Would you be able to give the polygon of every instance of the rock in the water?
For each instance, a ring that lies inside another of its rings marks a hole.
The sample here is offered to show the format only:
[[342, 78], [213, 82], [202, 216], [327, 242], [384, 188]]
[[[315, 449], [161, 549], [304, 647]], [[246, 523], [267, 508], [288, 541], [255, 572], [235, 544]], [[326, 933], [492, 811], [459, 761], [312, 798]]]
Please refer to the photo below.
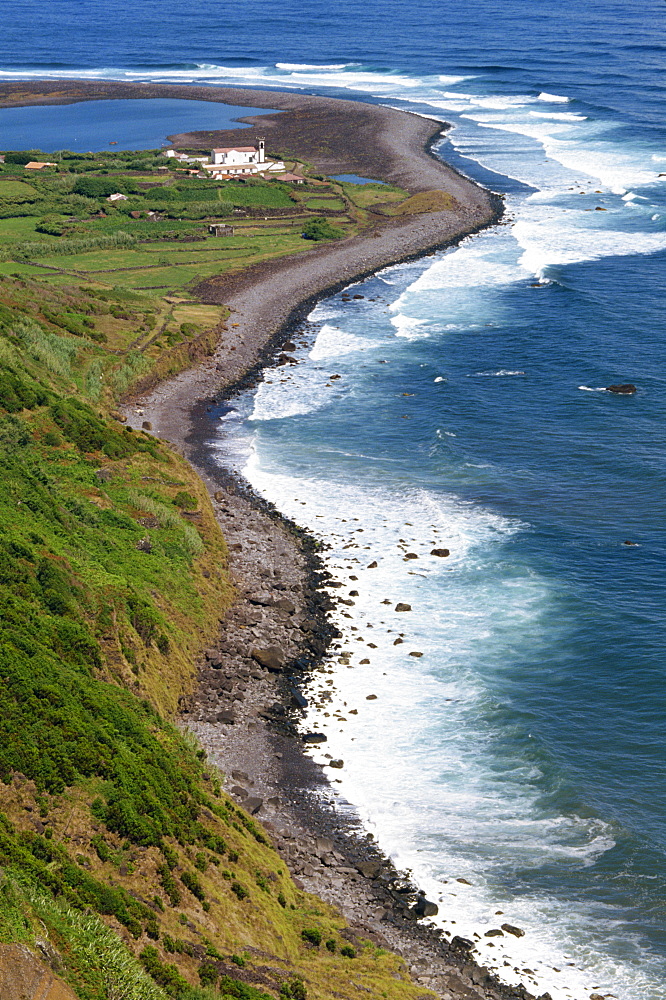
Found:
[[285, 664], [285, 655], [280, 646], [271, 646], [264, 648], [253, 648], [251, 654], [253, 659], [268, 670], [274, 672], [281, 672]]
[[506, 923], [501, 925], [502, 930], [519, 938], [525, 936], [525, 931], [513, 925]]
[[412, 552], [407, 552], [404, 558], [406, 560], [410, 560], [417, 559], [418, 555], [417, 554]]
[[438, 905], [427, 899], [424, 892], [420, 890], [419, 895], [414, 907], [414, 911], [418, 917], [426, 917], [435, 916], [438, 912]]
[[451, 949], [455, 951], [471, 951], [474, 947], [474, 943], [466, 938], [457, 935], [453, 937], [451, 944]]
[[412, 610], [411, 605], [406, 603], [398, 603], [395, 607], [395, 612], [407, 612]]
[[493, 937], [504, 936], [503, 930], [495, 928], [497, 929], [491, 929], [485, 932], [485, 937]]
[[344, 767], [344, 761], [341, 759], [334, 759], [329, 762], [329, 766], [333, 768], [340, 769]]
[[378, 697], [374, 694], [372, 694], [367, 696], [366, 695], [366, 700], [376, 700], [377, 698]]
[[308, 733], [303, 735], [303, 741], [307, 743], [317, 744], [327, 742], [327, 737], [325, 734], [317, 733]]
[[367, 568], [377, 568], [378, 564], [377, 561], [374, 561], [370, 563]]
[[434, 556], [441, 557], [448, 557], [450, 554], [450, 550], [446, 548], [436, 548], [431, 550], [430, 554]]
[[308, 702], [306, 698], [296, 689], [292, 687], [291, 691], [292, 701], [295, 706], [301, 709], [307, 708]]
[[612, 392], [618, 394], [633, 394], [637, 392], [637, 388], [635, 385], [628, 383], [616, 384], [606, 387], [606, 391]]
[[423, 656], [423, 653], [419, 651], [412, 651], [408, 654], [412, 657], [419, 658]]

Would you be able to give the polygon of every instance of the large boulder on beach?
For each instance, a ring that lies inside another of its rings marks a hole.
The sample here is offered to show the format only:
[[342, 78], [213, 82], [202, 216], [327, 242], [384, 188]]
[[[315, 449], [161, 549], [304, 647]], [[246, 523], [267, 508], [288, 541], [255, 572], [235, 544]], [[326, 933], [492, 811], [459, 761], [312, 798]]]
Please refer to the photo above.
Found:
[[509, 934], [519, 938], [525, 936], [525, 931], [520, 928], [510, 924], [506, 923], [501, 925], [502, 930]]
[[427, 899], [424, 892], [420, 891], [416, 902], [414, 906], [414, 911], [418, 917], [429, 917], [437, 915], [438, 911], [438, 905]]
[[273, 672], [280, 672], [284, 669], [285, 661], [285, 655], [281, 647], [277, 646], [268, 646], [270, 647], [260, 648], [256, 647], [252, 649], [251, 654], [252, 658], [263, 667]]
[[216, 718], [218, 722], [229, 725], [233, 725], [236, 721], [236, 717], [234, 713], [230, 711], [226, 710], [221, 712], [217, 714]]
[[617, 394], [633, 394], [637, 392], [637, 388], [635, 385], [628, 383], [616, 384], [606, 387], [606, 391], [608, 391]]
[[374, 879], [378, 878], [382, 871], [382, 863], [375, 861], [357, 862], [356, 867], [359, 873], [364, 877], [370, 879]]

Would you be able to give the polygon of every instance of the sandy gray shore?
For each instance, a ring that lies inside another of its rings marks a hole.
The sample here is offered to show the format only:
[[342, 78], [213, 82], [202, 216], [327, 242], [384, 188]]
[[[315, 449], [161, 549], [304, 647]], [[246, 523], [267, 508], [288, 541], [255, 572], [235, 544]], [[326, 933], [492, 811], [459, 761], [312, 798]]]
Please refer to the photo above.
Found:
[[[456, 210], [379, 221], [368, 234], [202, 283], [197, 292], [204, 301], [227, 304], [234, 312], [213, 357], [126, 404], [127, 420], [136, 427], [149, 420], [155, 433], [172, 442], [191, 461], [207, 485], [230, 549], [230, 567], [240, 596], [224, 621], [219, 639], [201, 662], [198, 696], [184, 708], [183, 722], [196, 733], [212, 761], [226, 774], [229, 791], [264, 823], [300, 885], [338, 906], [350, 924], [349, 937], [369, 938], [403, 955], [415, 980], [446, 1000], [528, 1000], [525, 988], [505, 986], [474, 961], [474, 942], [446, 935], [414, 914], [415, 891], [359, 828], [353, 814], [334, 808], [328, 779], [295, 733], [299, 680], [315, 669], [335, 633], [325, 618], [328, 604], [313, 542], [246, 490], [216, 460], [209, 446], [215, 432], [209, 404], [251, 379], [321, 296], [377, 270], [451, 244], [495, 221], [502, 210], [498, 200], [429, 155], [429, 144], [441, 133], [441, 123], [381, 107], [277, 92], [94, 82], [37, 82], [0, 85], [0, 104], [60, 103], [107, 98], [183, 97], [282, 110], [253, 120], [252, 129], [266, 133], [271, 148], [287, 148], [327, 173], [353, 172], [397, 183], [411, 192], [445, 190], [456, 198]], [[208, 133], [175, 137], [185, 146], [211, 144]]]

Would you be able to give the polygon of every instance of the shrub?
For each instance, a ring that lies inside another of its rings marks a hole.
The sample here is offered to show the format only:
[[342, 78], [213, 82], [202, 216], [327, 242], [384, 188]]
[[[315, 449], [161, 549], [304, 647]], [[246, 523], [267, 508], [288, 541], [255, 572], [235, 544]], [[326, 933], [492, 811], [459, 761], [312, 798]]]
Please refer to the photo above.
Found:
[[205, 986], [209, 985], [213, 986], [219, 977], [219, 973], [215, 966], [209, 963], [204, 963], [199, 968], [198, 972], [201, 983]]
[[336, 942], [334, 938], [330, 938], [326, 940], [325, 945], [326, 949], [333, 954], [336, 950]]
[[307, 1000], [307, 992], [303, 980], [299, 977], [294, 976], [289, 980], [282, 983], [280, 987], [280, 997], [286, 1000]]
[[19, 165], [24, 165], [41, 156], [41, 151], [37, 150], [33, 150], [31, 151], [13, 151], [5, 153], [5, 163]]
[[346, 945], [340, 948], [340, 954], [351, 959], [356, 958], [356, 952], [354, 948], [350, 945]]
[[237, 881], [233, 881], [231, 887], [231, 889], [235, 894], [240, 901], [248, 897], [249, 897], [249, 892]]
[[43, 216], [35, 227], [35, 231], [50, 235], [57, 236], [61, 236], [63, 232], [63, 224], [60, 216], [53, 214]]
[[205, 900], [205, 895], [203, 887], [198, 877], [194, 872], [190, 872], [186, 870], [180, 876], [180, 880], [193, 895], [202, 902]]
[[193, 495], [186, 491], [179, 491], [173, 499], [173, 503], [180, 508], [186, 510], [190, 510], [195, 509], [198, 505], [197, 499]]
[[312, 946], [319, 947], [322, 940], [322, 933], [320, 929], [314, 928], [310, 929], [303, 929], [301, 932], [301, 936], [304, 941]]
[[333, 225], [325, 218], [316, 218], [308, 221], [305, 225], [302, 234], [303, 238], [314, 241], [319, 241], [337, 239], [343, 236], [344, 232], [340, 228]]
[[179, 891], [175, 880], [167, 864], [160, 866], [157, 870], [161, 885], [169, 899], [170, 904], [173, 908], [179, 905], [181, 900], [181, 895]]

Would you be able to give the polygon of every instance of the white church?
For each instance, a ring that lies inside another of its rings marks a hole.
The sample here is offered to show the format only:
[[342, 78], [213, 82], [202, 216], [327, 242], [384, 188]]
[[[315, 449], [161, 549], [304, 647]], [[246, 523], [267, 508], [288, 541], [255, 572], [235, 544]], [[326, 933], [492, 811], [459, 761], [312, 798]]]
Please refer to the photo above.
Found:
[[181, 162], [200, 163], [202, 168], [213, 178], [232, 175], [249, 175], [268, 172], [281, 172], [285, 170], [285, 166], [282, 161], [266, 159], [265, 152], [265, 140], [261, 138], [257, 140], [257, 145], [249, 146], [221, 147], [213, 149], [209, 157], [205, 158], [207, 162], [203, 162], [204, 157], [194, 157], [168, 150], [164, 153], [168, 157], [175, 157]]

